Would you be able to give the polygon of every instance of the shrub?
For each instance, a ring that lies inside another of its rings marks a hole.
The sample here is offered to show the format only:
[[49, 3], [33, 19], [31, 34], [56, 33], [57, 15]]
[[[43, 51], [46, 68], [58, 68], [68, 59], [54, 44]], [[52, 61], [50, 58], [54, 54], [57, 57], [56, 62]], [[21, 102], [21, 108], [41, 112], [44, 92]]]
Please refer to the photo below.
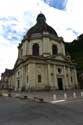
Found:
[[0, 96], [2, 96], [2, 92], [0, 92]]

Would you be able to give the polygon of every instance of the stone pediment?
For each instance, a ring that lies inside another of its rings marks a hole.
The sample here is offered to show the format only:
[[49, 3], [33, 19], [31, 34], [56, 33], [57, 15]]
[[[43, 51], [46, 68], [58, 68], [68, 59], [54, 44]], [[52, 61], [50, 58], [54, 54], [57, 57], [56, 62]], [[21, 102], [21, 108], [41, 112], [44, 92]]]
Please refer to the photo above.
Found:
[[65, 56], [61, 54], [59, 54], [54, 58], [58, 60], [70, 62], [72, 60], [70, 60]]

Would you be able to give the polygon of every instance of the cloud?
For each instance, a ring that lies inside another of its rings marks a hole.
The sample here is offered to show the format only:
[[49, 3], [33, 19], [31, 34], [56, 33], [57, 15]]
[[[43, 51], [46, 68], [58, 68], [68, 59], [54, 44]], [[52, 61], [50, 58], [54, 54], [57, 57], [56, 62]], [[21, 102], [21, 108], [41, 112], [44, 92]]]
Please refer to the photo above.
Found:
[[66, 6], [68, 0], [43, 0], [44, 2], [53, 7], [57, 9], [63, 10], [67, 7]]
[[8, 41], [6, 40], [2, 37], [0, 37], [0, 41], [1, 39], [0, 44], [0, 73], [2, 73], [5, 69], [6, 68], [11, 68], [9, 69], [13, 68], [15, 62], [18, 54], [17, 53], [17, 49], [16, 45], [12, 44]]
[[1, 2], [0, 7], [1, 12], [0, 10], [0, 15], [5, 16], [3, 15], [8, 16], [18, 16], [16, 17], [23, 15], [21, 14], [25, 12], [23, 11], [28, 11], [29, 10], [33, 12], [33, 13], [36, 12], [38, 4], [39, 2], [40, 4], [41, 0], [5, 0], [7, 1], [3, 0], [4, 1], [0, 0], [1, 1], [0, 4]]
[[62, 36], [66, 42], [69, 42], [76, 38], [76, 37], [82, 33], [83, 33], [82, 22], [83, 24], [83, 14], [82, 16], [83, 9], [82, 4], [83, 6], [83, 1], [81, 0], [77, 1], [79, 0], [0, 0], [0, 40], [0, 73], [4, 71], [5, 68], [12, 68], [15, 62], [17, 55], [17, 44], [21, 42], [22, 38], [28, 30], [31, 27], [36, 23], [36, 19], [37, 15], [41, 12], [45, 14], [47, 23], [55, 29], [59, 36]]
[[[69, 23], [69, 27], [68, 26], [68, 25], [65, 27], [69, 28], [70, 28], [75, 32], [73, 33], [77, 32], [79, 34], [75, 35], [77, 36], [83, 33], [82, 22], [83, 24], [83, 14], [82, 16], [83, 9], [82, 4], [83, 6], [83, 1], [81, 0], [77, 1], [79, 0], [75, 0], [71, 1], [73, 0], [68, 0], [68, 2], [66, 8], [66, 12], [68, 16]], [[73, 39], [72, 36], [71, 38]]]
[[68, 31], [72, 31], [72, 33], [73, 33], [77, 36], [79, 33], [74, 30], [70, 28], [65, 29]]

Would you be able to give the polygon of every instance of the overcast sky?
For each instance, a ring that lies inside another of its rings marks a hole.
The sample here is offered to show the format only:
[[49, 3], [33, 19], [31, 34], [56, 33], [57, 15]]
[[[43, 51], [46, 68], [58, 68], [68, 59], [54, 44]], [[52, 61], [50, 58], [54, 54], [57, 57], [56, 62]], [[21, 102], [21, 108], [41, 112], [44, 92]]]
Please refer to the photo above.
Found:
[[58, 36], [62, 36], [66, 42], [71, 42], [72, 40], [77, 38], [77, 36], [83, 33], [83, 29], [82, 25], [83, 21], [83, 13], [82, 15], [83, 9], [83, 0], [0, 0], [0, 73], [3, 72], [4, 72], [5, 68], [9, 68], [9, 69], [13, 68], [14, 65], [17, 57], [17, 47], [20, 42], [21, 42], [22, 38], [24, 35], [28, 30], [28, 29], [36, 23], [36, 18], [37, 16], [41, 11], [44, 15], [45, 13], [47, 23], [55, 29], [58, 34]]

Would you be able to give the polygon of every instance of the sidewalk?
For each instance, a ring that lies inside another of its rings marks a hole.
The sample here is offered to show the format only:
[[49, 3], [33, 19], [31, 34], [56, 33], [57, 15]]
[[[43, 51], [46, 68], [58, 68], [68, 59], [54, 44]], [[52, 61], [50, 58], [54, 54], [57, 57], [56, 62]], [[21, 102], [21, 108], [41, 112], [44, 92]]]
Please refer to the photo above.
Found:
[[35, 101], [42, 102], [40, 101], [44, 102], [49, 102], [49, 103], [53, 102], [51, 103], [55, 102], [55, 103], [59, 101], [59, 102], [62, 101], [70, 100], [78, 98], [83, 98], [83, 90], [76, 90], [72, 91], [74, 90], [62, 91], [57, 90], [55, 91], [51, 91], [45, 92], [47, 91], [43, 92], [45, 91], [41, 92], [11, 92], [11, 95], [8, 94], [8, 92], [3, 92], [3, 96], [8, 96], [25, 99], [31, 99]]
[[78, 98], [83, 98], [83, 91], [79, 90], [72, 91], [72, 90], [65, 91], [61, 91], [57, 90], [57, 91], [41, 92], [28, 92], [16, 93], [23, 97], [24, 96], [26, 96], [30, 99], [37, 101], [41, 101], [43, 99], [44, 102], [49, 102], [49, 103], [53, 101], [57, 101], [55, 102], [62, 100], [66, 100], [64, 101], [69, 100], [70, 100]]

